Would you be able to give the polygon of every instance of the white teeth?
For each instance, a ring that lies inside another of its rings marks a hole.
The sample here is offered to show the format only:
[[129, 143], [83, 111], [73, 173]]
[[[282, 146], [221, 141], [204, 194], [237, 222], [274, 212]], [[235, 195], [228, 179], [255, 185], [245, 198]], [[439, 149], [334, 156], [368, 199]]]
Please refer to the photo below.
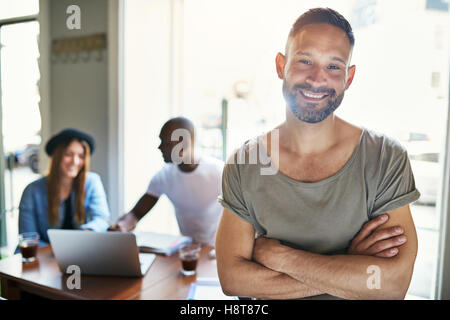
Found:
[[304, 92], [305, 91], [301, 91], [303, 92], [301, 93], [307, 97], [319, 99], [324, 97], [326, 95], [316, 95]]

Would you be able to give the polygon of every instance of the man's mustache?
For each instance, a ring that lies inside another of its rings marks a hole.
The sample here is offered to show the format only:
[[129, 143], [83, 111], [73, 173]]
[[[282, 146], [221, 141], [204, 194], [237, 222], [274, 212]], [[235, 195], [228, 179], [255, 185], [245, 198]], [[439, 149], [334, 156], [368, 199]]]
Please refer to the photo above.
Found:
[[321, 87], [315, 88], [308, 84], [297, 84], [293, 86], [293, 90], [296, 91], [301, 89], [310, 91], [310, 92], [322, 94], [326, 94], [332, 96], [333, 96], [337, 93], [336, 92], [334, 89], [325, 87]]

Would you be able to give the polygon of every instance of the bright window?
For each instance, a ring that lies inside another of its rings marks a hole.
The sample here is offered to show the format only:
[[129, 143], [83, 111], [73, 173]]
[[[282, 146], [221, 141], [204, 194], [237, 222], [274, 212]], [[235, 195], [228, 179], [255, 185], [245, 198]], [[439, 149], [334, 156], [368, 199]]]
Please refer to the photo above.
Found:
[[[417, 186], [423, 197], [411, 206], [419, 237], [419, 250], [409, 296], [433, 298], [439, 234], [439, 214], [436, 210], [442, 174], [442, 157], [448, 106], [449, 68], [448, 64], [449, 46], [445, 39], [449, 39], [449, 17], [448, 6], [442, 6], [442, 1], [410, 1], [369, 0], [332, 2], [328, 1], [268, 0], [193, 0], [173, 1], [162, 8], [162, 1], [153, 1], [153, 6], [159, 8], [160, 16], [176, 17], [169, 26], [161, 23], [149, 13], [146, 22], [139, 20], [141, 30], [146, 30], [146, 41], [140, 40], [142, 58], [136, 73], [148, 70], [147, 93], [132, 101], [136, 104], [125, 103], [125, 108], [136, 117], [137, 105], [146, 106], [151, 127], [137, 126], [129, 129], [135, 137], [146, 136], [138, 144], [148, 146], [144, 158], [138, 156], [138, 151], [129, 150], [127, 157], [136, 163], [133, 169], [129, 163], [127, 179], [141, 187], [130, 198], [137, 199], [154, 172], [162, 165], [156, 146], [160, 126], [164, 119], [182, 114], [192, 119], [197, 124], [205, 151], [221, 158], [223, 120], [227, 117], [226, 148], [227, 155], [247, 139], [274, 127], [283, 121], [285, 116], [285, 104], [281, 91], [282, 82], [275, 73], [275, 55], [282, 52], [291, 26], [300, 14], [313, 7], [331, 7], [345, 16], [353, 26], [356, 40], [352, 60], [356, 67], [355, 78], [336, 114], [357, 125], [381, 132], [398, 139], [410, 153]], [[125, 86], [141, 85], [129, 76]], [[145, 163], [146, 168], [140, 176], [135, 167]], [[130, 19], [125, 24], [132, 26], [138, 23]], [[224, 100], [227, 106], [227, 114], [224, 118]]]

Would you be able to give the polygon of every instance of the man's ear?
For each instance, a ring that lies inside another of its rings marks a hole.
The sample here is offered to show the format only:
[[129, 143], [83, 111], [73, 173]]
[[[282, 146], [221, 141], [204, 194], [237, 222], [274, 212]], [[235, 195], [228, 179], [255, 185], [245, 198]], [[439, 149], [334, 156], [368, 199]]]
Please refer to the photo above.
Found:
[[348, 73], [346, 85], [345, 90], [347, 90], [351, 84], [353, 80], [355, 74], [356, 68], [356, 67], [357, 66], [353, 65], [348, 68]]
[[276, 66], [277, 74], [280, 79], [284, 79], [284, 70], [286, 62], [286, 59], [284, 55], [280, 53], [278, 53], [276, 57]]

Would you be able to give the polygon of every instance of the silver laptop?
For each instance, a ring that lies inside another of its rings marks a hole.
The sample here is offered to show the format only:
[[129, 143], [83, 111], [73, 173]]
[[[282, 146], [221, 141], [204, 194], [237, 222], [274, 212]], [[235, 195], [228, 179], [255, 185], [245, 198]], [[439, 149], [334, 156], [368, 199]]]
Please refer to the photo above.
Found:
[[79, 267], [82, 275], [124, 276], [140, 277], [145, 275], [156, 257], [156, 254], [146, 253], [140, 253], [136, 243], [136, 238], [133, 233], [111, 232], [98, 232], [74, 230], [49, 229], [48, 234], [55, 257], [62, 272], [67, 273], [68, 266], [75, 265]]

